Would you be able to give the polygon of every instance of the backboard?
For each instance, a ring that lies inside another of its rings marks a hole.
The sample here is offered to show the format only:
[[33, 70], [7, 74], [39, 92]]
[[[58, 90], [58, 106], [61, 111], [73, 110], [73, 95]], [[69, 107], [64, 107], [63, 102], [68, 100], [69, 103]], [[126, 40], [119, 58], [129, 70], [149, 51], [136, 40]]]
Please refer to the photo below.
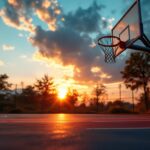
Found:
[[[128, 48], [136, 41], [142, 36], [143, 32], [142, 26], [141, 11], [140, 4], [140, 0], [136, 0], [134, 3], [123, 16], [113, 28], [112, 31], [112, 35], [115, 36], [119, 37], [121, 41], [125, 42], [125, 47], [123, 48], [119, 47], [116, 49], [114, 49], [113, 48], [115, 57], [122, 53], [122, 52]], [[115, 43], [115, 41], [111, 41], [114, 43]]]

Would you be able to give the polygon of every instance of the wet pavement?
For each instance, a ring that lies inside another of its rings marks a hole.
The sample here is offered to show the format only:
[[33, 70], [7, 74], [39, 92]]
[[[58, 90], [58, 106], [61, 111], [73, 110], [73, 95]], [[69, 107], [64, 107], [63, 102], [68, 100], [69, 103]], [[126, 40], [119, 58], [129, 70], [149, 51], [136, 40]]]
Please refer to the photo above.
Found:
[[150, 115], [103, 115], [89, 114], [83, 115], [65, 114], [39, 115], [31, 115], [0, 115], [0, 150], [54, 150], [113, 150], [111, 149], [120, 150], [150, 150]]

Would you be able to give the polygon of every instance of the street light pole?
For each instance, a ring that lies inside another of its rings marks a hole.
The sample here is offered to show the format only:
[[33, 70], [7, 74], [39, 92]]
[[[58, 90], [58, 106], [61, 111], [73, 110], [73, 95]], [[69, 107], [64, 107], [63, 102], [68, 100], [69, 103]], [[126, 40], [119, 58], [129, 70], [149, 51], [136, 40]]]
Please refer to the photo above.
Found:
[[15, 98], [14, 96], [15, 100], [14, 99], [15, 106], [15, 110], [17, 107], [17, 93], [18, 87], [17, 89], [17, 84], [15, 84], [15, 90], [14, 88], [15, 94]]
[[120, 83], [119, 85], [119, 91], [120, 101], [122, 101], [122, 96], [121, 89], [122, 87]]
[[134, 90], [132, 88], [132, 97], [133, 109], [133, 114], [134, 112]]

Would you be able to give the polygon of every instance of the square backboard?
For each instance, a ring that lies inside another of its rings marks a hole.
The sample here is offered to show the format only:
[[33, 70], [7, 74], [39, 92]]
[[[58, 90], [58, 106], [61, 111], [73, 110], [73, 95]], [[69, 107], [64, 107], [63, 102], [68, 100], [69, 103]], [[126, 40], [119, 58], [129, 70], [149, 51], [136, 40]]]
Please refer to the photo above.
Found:
[[[136, 0], [134, 3], [127, 11], [123, 16], [113, 28], [112, 31], [112, 35], [115, 36], [119, 37], [121, 41], [125, 42], [125, 48], [118, 47], [114, 49], [114, 53], [115, 57], [122, 53], [124, 51], [128, 48], [136, 41], [142, 36], [143, 29], [142, 28], [142, 20], [141, 15], [140, 0]], [[115, 41], [111, 41], [114, 43], [115, 43]]]

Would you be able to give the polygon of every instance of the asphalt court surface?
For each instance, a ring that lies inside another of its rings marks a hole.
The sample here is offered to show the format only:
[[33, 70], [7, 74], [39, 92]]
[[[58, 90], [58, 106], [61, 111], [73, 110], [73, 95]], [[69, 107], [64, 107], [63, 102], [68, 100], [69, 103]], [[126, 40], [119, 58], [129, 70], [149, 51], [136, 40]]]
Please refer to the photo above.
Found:
[[40, 149], [49, 150], [81, 150], [107, 150], [111, 149], [120, 150], [150, 150], [150, 115], [112, 115], [90, 114], [54, 114], [50, 115], [38, 114], [34, 114], [14, 115], [0, 114], [0, 149], [3, 150], [16, 150], [20, 149], [24, 150], [28, 149], [35, 150], [42, 150]]

